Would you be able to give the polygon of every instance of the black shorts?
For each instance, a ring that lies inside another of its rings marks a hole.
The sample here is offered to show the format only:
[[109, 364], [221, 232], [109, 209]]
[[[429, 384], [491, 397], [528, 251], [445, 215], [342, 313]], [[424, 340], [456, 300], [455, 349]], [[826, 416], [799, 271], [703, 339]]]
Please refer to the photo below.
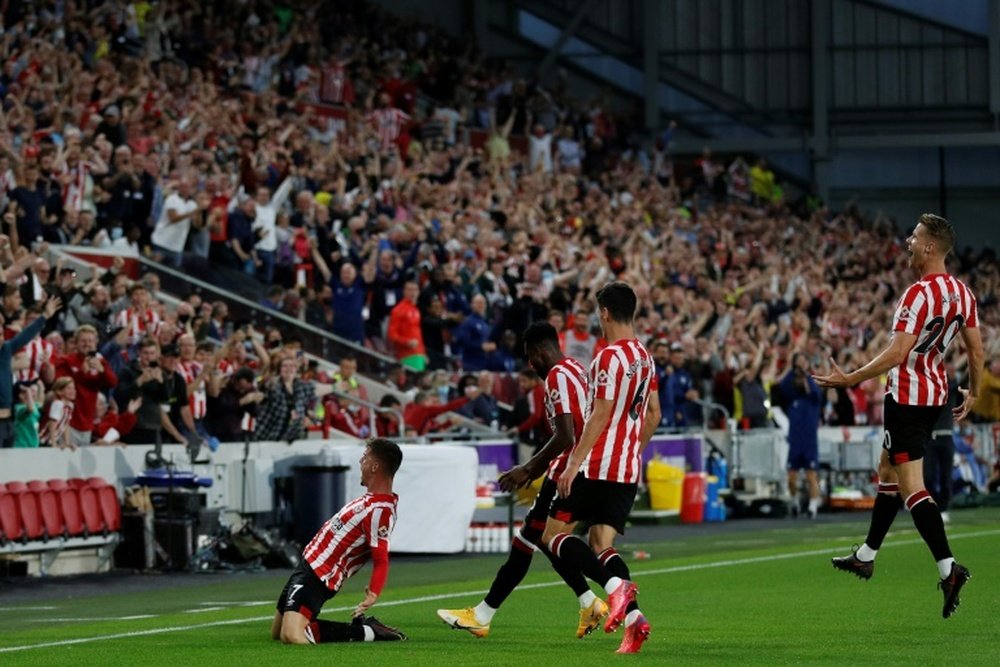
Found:
[[573, 523], [583, 521], [591, 525], [610, 525], [620, 534], [625, 535], [625, 524], [634, 502], [637, 490], [637, 483], [622, 483], [587, 479], [581, 472], [574, 480], [568, 498], [556, 498], [552, 503], [549, 515], [563, 523]]
[[318, 616], [323, 605], [335, 595], [335, 591], [330, 590], [319, 578], [308, 563], [303, 558], [293, 571], [279, 596], [276, 607], [280, 613], [291, 612], [296, 612], [305, 616], [310, 620]]
[[925, 450], [931, 439], [934, 426], [940, 413], [947, 406], [921, 406], [899, 405], [890, 394], [886, 394], [884, 401], [884, 423], [885, 429], [883, 448], [888, 452], [889, 460], [893, 466], [923, 458]]
[[540, 489], [525, 518], [520, 534], [527, 541], [541, 547], [541, 539], [550, 510], [557, 493], [557, 484], [547, 476], [543, 479]]

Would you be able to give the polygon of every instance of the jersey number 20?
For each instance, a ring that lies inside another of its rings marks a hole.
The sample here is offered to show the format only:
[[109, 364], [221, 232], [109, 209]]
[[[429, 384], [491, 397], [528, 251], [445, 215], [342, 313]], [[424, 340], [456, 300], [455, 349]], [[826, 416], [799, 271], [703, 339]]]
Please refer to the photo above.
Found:
[[924, 328], [926, 334], [924, 338], [914, 350], [919, 354], [925, 354], [934, 346], [942, 355], [964, 323], [964, 317], [956, 314], [945, 327], [945, 321], [943, 317], [936, 317], [929, 321]]

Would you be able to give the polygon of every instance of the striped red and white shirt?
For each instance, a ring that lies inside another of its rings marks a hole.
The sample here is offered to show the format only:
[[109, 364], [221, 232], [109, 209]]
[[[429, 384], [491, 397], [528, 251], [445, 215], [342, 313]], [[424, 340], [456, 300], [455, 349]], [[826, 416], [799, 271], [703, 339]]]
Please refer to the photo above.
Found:
[[596, 399], [613, 401], [613, 410], [610, 420], [583, 464], [582, 469], [586, 478], [623, 483], [638, 483], [640, 475], [640, 437], [650, 396], [656, 394], [658, 387], [653, 358], [638, 339], [622, 339], [598, 351], [590, 368], [590, 399], [587, 412], [589, 417]]
[[86, 201], [88, 186], [88, 180], [93, 169], [92, 164], [80, 159], [75, 165], [71, 166], [67, 164], [63, 165], [62, 174], [69, 174], [71, 178], [68, 184], [62, 188], [62, 201], [64, 209], [79, 211], [83, 209]]
[[367, 121], [375, 130], [379, 138], [380, 148], [383, 152], [388, 151], [394, 144], [400, 135], [405, 124], [410, 120], [410, 116], [398, 108], [389, 107], [372, 110], [367, 117]]
[[978, 328], [977, 304], [972, 292], [963, 282], [948, 274], [928, 274], [910, 286], [899, 300], [894, 316], [892, 331], [917, 335], [917, 340], [900, 365], [890, 370], [888, 376], [887, 391], [900, 405], [939, 406], [948, 401], [947, 379], [943, 362], [946, 349], [963, 327]]
[[[550, 369], [545, 381], [545, 410], [551, 431], [555, 433], [555, 420], [557, 416], [569, 414], [573, 417], [574, 437], [574, 446], [582, 434], [588, 402], [588, 391], [587, 372], [579, 362], [569, 356], [565, 358]], [[550, 479], [557, 481], [566, 468], [566, 463], [572, 450], [572, 446], [562, 452], [550, 463], [547, 474]]]
[[141, 313], [130, 307], [118, 313], [115, 322], [116, 326], [125, 327], [128, 332], [129, 343], [134, 344], [139, 342], [146, 336], [156, 335], [159, 329], [160, 321], [159, 315], [152, 309], [147, 309]]
[[366, 493], [343, 507], [335, 516], [328, 520], [305, 548], [303, 555], [318, 577], [333, 591], [338, 591], [345, 581], [362, 567], [371, 557], [372, 551], [378, 548], [388, 552], [389, 538], [395, 524], [399, 495]]
[[46, 419], [48, 423], [47, 433], [43, 440], [52, 446], [60, 446], [62, 442], [74, 410], [74, 403], [71, 401], [65, 401], [61, 399], [56, 399], [51, 402]]
[[33, 339], [23, 348], [28, 358], [28, 367], [14, 372], [14, 380], [22, 382], [33, 382], [39, 379], [42, 367], [51, 361], [54, 349], [53, 343], [39, 337]]
[[[189, 397], [189, 404], [193, 420], [196, 420], [205, 418], [207, 407], [207, 393], [204, 381], [201, 381], [195, 390]], [[177, 367], [178, 371], [182, 376], [186, 384], [194, 382], [202, 370], [202, 365], [195, 361], [185, 362], [181, 361]]]

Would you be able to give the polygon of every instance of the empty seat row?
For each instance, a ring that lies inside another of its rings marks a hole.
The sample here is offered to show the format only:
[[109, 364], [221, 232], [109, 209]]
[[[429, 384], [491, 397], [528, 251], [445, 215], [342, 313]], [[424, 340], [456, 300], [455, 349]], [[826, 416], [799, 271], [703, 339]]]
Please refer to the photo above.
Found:
[[[35, 481], [26, 483], [10, 482], [0, 486], [0, 542], [47, 540], [63, 537], [83, 537], [117, 532], [121, 525], [121, 507], [115, 488], [95, 478], [82, 484], [70, 484], [73, 480], [52, 480], [47, 483]], [[51, 484], [57, 481], [62, 481], [63, 485]]]
[[108, 486], [107, 482], [101, 477], [92, 477], [88, 478], [52, 479], [46, 481], [32, 480], [26, 482], [14, 481], [4, 483], [0, 481], [0, 491], [5, 491], [16, 493], [26, 490], [38, 491], [49, 489], [58, 491], [66, 488], [77, 489], [86, 487], [97, 488]]

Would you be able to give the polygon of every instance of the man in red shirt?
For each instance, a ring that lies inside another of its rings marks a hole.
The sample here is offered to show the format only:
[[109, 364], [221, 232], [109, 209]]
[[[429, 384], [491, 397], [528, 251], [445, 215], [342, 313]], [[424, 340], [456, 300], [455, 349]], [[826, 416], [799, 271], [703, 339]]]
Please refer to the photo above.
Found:
[[516, 437], [520, 437], [536, 446], [545, 443], [551, 435], [550, 423], [545, 419], [545, 394], [543, 382], [536, 372], [531, 369], [524, 369], [518, 376], [519, 387], [527, 402], [528, 416], [520, 423], [509, 429], [509, 435]]
[[873, 574], [875, 556], [895, 518], [903, 498], [915, 526], [936, 560], [944, 599], [942, 615], [947, 619], [959, 605], [959, 592], [971, 576], [968, 569], [953, 559], [939, 509], [925, 487], [922, 460], [940, 411], [947, 409], [948, 393], [944, 359], [949, 344], [961, 334], [968, 360], [969, 389], [960, 389], [961, 401], [953, 411], [956, 423], [966, 417], [978, 399], [984, 360], [975, 296], [963, 282], [947, 273], [945, 261], [956, 241], [955, 232], [947, 219], [924, 213], [907, 241], [909, 264], [920, 277], [899, 299], [893, 320], [891, 341], [877, 356], [861, 368], [846, 374], [833, 360], [830, 373], [813, 377], [821, 387], [851, 387], [888, 372], [884, 410], [885, 436], [878, 470], [879, 485], [866, 542], [848, 556], [831, 559], [835, 568], [868, 580]]
[[416, 304], [419, 296], [419, 288], [417, 283], [410, 281], [405, 284], [403, 292], [403, 300], [391, 310], [387, 332], [387, 338], [393, 345], [396, 357], [400, 360], [403, 365], [417, 372], [423, 372], [427, 366], [427, 358], [420, 325], [420, 312]]
[[76, 387], [77, 396], [69, 425], [71, 442], [77, 447], [90, 445], [92, 433], [95, 426], [98, 394], [117, 387], [117, 377], [107, 360], [103, 358], [97, 350], [98, 334], [93, 326], [85, 324], [79, 327], [75, 335], [76, 351], [72, 354], [60, 357], [56, 364], [56, 376], [72, 378]]
[[[403, 633], [363, 614], [377, 601], [386, 582], [389, 568], [389, 537], [395, 525], [398, 497], [392, 490], [394, 476], [402, 461], [402, 454], [397, 444], [387, 439], [376, 438], [368, 441], [360, 461], [361, 483], [368, 490], [364, 495], [348, 503], [334, 516], [325, 523], [303, 551], [303, 558], [290, 577], [279, 597], [271, 631], [272, 639], [288, 644], [298, 644], [407, 639]], [[369, 560], [373, 563], [372, 574], [363, 599], [354, 609], [352, 623], [321, 620], [317, 618], [323, 605], [337, 594], [343, 584]]]
[[442, 414], [457, 410], [476, 397], [479, 391], [477, 386], [473, 385], [466, 388], [466, 395], [443, 404], [435, 404], [436, 393], [428, 391], [421, 391], [417, 393], [413, 402], [407, 405], [404, 411], [404, 422], [407, 429], [413, 431], [419, 435], [423, 435], [432, 430], [434, 423], [434, 418]]

